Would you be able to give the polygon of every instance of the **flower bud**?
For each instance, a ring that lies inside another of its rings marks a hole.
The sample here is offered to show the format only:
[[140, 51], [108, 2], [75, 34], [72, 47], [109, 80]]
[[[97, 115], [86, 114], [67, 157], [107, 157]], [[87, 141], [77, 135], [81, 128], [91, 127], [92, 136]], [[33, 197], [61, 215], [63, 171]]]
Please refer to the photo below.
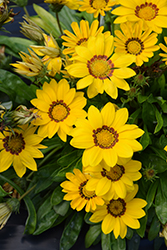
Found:
[[23, 17], [26, 21], [27, 22], [23, 21], [25, 22], [20, 22], [21, 26], [22, 24], [21, 30], [20, 32], [25, 36], [31, 40], [36, 41], [38, 43], [40, 43], [44, 41], [43, 32], [37, 24], [36, 24], [27, 17], [25, 16]]
[[17, 107], [12, 113], [13, 120], [15, 121], [17, 125], [23, 125], [29, 123], [30, 123], [39, 116], [36, 114], [38, 113], [34, 113], [34, 108], [29, 109], [28, 110], [26, 106], [21, 105]]
[[0, 229], [2, 229], [5, 225], [7, 222], [9, 218], [13, 211], [14, 212], [18, 212], [19, 210], [20, 204], [19, 200], [15, 198], [10, 198], [12, 199], [8, 199], [7, 202], [4, 203], [0, 203]]

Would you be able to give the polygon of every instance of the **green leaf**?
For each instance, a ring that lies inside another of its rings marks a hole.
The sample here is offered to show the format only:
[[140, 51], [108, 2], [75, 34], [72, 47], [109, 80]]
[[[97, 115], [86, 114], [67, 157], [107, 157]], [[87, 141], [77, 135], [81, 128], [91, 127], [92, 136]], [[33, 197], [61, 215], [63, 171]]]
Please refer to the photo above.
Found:
[[156, 120], [154, 109], [154, 105], [149, 103], [147, 101], [143, 103], [142, 110], [142, 116], [144, 124], [146, 125], [149, 131], [153, 132], [155, 125], [154, 127], [154, 123]]
[[63, 201], [57, 205], [54, 205], [53, 208], [57, 214], [62, 215], [60, 216], [65, 216], [68, 211], [68, 210], [70, 206], [70, 202], [68, 201]]
[[53, 192], [51, 198], [51, 204], [53, 205], [57, 205], [61, 202], [62, 202], [64, 195], [66, 194], [62, 192], [62, 190], [61, 186], [58, 186]]
[[29, 86], [16, 75], [8, 71], [1, 69], [0, 68], [1, 81], [2, 81], [0, 85], [0, 91], [4, 92], [10, 96], [11, 101], [18, 103], [20, 106], [20, 103], [24, 105], [24, 104], [26, 105], [31, 99], [35, 98], [36, 86], [32, 85]]
[[65, 228], [61, 237], [60, 242], [60, 246], [59, 250], [69, 250], [75, 243], [78, 237], [82, 227], [84, 214], [84, 211], [80, 211], [82, 212], [75, 212], [75, 213]]
[[141, 94], [140, 93], [137, 97], [139, 103], [142, 103], [146, 101], [149, 97], [148, 96], [144, 96]]
[[136, 119], [137, 121], [141, 113], [141, 108], [137, 109], [134, 113], [133, 112], [129, 118], [128, 122], [130, 123], [128, 124], [137, 124]]
[[112, 233], [111, 242], [112, 246], [112, 250], [126, 250], [126, 243], [125, 238], [123, 239], [119, 237], [116, 239], [115, 238], [113, 234]]
[[50, 196], [48, 196], [48, 198], [44, 200], [43, 204], [40, 206], [37, 212], [38, 221], [42, 220], [40, 219], [42, 218], [52, 210], [52, 204], [50, 202]]
[[112, 250], [111, 245], [111, 241], [110, 243], [111, 239], [110, 238], [111, 234], [104, 234], [102, 231], [101, 236], [101, 244], [102, 250]]
[[[33, 7], [35, 11], [36, 11], [38, 15], [41, 19], [41, 23], [45, 24], [41, 27], [39, 23], [37, 24], [42, 28], [46, 28], [45, 29], [45, 31], [46, 31], [50, 34], [51, 32], [53, 36], [58, 37], [61, 35], [59, 29], [57, 21], [55, 17], [43, 8], [41, 6], [34, 4], [33, 3]], [[35, 19], [34, 18], [30, 18], [31, 20], [35, 22]]]
[[129, 240], [127, 240], [127, 250], [133, 250], [131, 249], [138, 250], [139, 249], [140, 241], [140, 236], [138, 234], [134, 234], [132, 238]]
[[141, 238], [143, 238], [145, 236], [145, 232], [147, 223], [147, 216], [145, 216], [139, 220], [140, 224], [140, 228], [138, 229], [136, 229], [136, 231]]
[[129, 241], [133, 236], [133, 232], [134, 232], [132, 228], [127, 227], [127, 232], [126, 237]]
[[147, 203], [146, 208], [145, 206], [146, 211], [150, 208], [153, 203], [157, 189], [159, 184], [159, 180], [157, 180], [152, 183], [151, 184], [147, 193], [146, 199]]
[[95, 225], [90, 226], [90, 227], [86, 234], [85, 239], [85, 247], [88, 248], [92, 245], [98, 236], [100, 235], [101, 231], [101, 225], [99, 224]]
[[87, 212], [84, 217], [84, 221], [88, 224], [91, 225], [93, 225], [96, 224], [92, 222], [88, 219], [92, 216], [92, 213], [91, 212]]
[[77, 161], [77, 159], [79, 159], [81, 157], [82, 151], [78, 150], [75, 150], [73, 151], [62, 156], [62, 157], [58, 159], [57, 163], [62, 167], [66, 167], [72, 162]]
[[56, 214], [54, 210], [51, 210], [51, 211], [46, 214], [46, 215], [41, 218], [40, 219], [37, 225], [37, 228], [33, 234], [34, 235], [38, 235], [52, 227], [54, 223], [59, 216], [60, 215]]
[[159, 220], [158, 220], [157, 216], [154, 216], [153, 220], [150, 227], [148, 234], [148, 239], [151, 241], [156, 238], [157, 235], [159, 234], [161, 225], [160, 224]]
[[158, 189], [155, 201], [155, 211], [158, 218], [162, 224], [166, 224], [167, 220], [167, 208], [166, 210], [167, 205], [167, 201], [165, 197], [164, 198], [163, 193], [160, 185], [158, 188]]
[[26, 53], [28, 53], [28, 51], [27, 47], [29, 47], [29, 46], [34, 44], [34, 42], [27, 39], [15, 37], [1, 36], [0, 37], [0, 45], [4, 45], [6, 46], [5, 49], [5, 53], [6, 53], [20, 59], [19, 53], [21, 52], [19, 51], [22, 51]]
[[163, 119], [157, 108], [155, 108], [155, 112], [157, 123], [156, 128], [155, 126], [154, 134], [160, 131], [163, 126]]
[[67, 6], [64, 6], [59, 13], [59, 18], [62, 25], [63, 23], [63, 28], [68, 30], [71, 31], [72, 31], [72, 30], [71, 26], [72, 22], [77, 22], [77, 20], [75, 16], [76, 15], [76, 11], [68, 8]]
[[142, 136], [139, 141], [142, 145], [143, 147], [143, 151], [150, 143], [151, 145], [151, 140], [149, 134], [149, 133], [146, 126], [144, 124], [144, 130], [145, 132]]
[[166, 171], [159, 175], [160, 178], [161, 190], [163, 190], [163, 195], [167, 200], [167, 171]]

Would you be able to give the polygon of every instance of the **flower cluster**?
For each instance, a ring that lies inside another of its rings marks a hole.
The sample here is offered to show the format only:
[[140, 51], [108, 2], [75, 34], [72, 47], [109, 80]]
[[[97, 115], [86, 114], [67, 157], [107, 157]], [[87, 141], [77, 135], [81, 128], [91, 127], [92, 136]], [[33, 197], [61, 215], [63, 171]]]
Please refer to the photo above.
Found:
[[[0, 111], [0, 199], [5, 202], [0, 203], [1, 227], [3, 227], [12, 212], [17, 210], [9, 207], [10, 202], [4, 196], [9, 197], [11, 193], [5, 191], [6, 182], [19, 194], [17, 201], [24, 199], [28, 210], [38, 214], [33, 225], [26, 224], [27, 233], [36, 235], [67, 219], [66, 231], [70, 229], [78, 222], [78, 229], [74, 238], [68, 234], [70, 245], [67, 250], [75, 243], [84, 220], [91, 226], [86, 236], [86, 246], [89, 247], [101, 235], [103, 250], [111, 248], [110, 244], [121, 241], [125, 242], [126, 237], [130, 239], [129, 233], [135, 230], [142, 238], [145, 234], [146, 227], [149, 228], [148, 238], [152, 239], [158, 235], [161, 225], [164, 228], [160, 236], [165, 237], [165, 230], [167, 223], [167, 214], [165, 209], [167, 190], [166, 180], [167, 176], [167, 137], [167, 121], [166, 117], [167, 109], [166, 91], [167, 63], [167, 38], [165, 34], [167, 26], [167, 2], [163, 0], [146, 1], [142, 0], [43, 0], [49, 6], [51, 13], [36, 5], [33, 6], [38, 16], [24, 16], [21, 31], [27, 38], [23, 46], [23, 39], [12, 53], [23, 61], [10, 62], [10, 70], [14, 72], [5, 71], [3, 60], [7, 59], [4, 54], [5, 46], [0, 53], [0, 65], [2, 92], [7, 93], [10, 89], [9, 102], [2, 101]], [[64, 249], [63, 244], [68, 241], [63, 233], [60, 243], [60, 250]], [[8, 2], [4, 0], [0, 5], [0, 14], [4, 5], [6, 10]], [[92, 227], [98, 228], [99, 235], [95, 238]], [[22, 45], [23, 51], [16, 52], [16, 48]], [[106, 243], [105, 236], [109, 235], [111, 242]], [[16, 84], [13, 88], [12, 81]]]

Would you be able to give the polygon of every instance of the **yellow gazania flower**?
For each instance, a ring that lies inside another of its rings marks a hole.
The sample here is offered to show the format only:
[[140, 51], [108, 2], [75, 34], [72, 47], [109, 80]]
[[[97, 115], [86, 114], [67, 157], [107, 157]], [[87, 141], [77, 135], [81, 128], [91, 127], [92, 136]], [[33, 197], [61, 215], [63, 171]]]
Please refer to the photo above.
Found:
[[113, 198], [125, 198], [126, 195], [128, 190], [132, 190], [134, 189], [133, 182], [141, 178], [142, 174], [138, 171], [141, 169], [141, 164], [140, 162], [135, 160], [131, 160], [127, 162], [127, 160], [123, 162], [120, 159], [117, 164], [113, 167], [110, 167], [103, 161], [98, 165], [94, 167], [89, 166], [85, 168], [85, 172], [90, 174], [91, 178], [89, 179], [87, 184], [86, 186], [87, 190], [91, 191], [95, 191], [96, 195], [101, 196], [105, 199], [109, 200]]
[[[141, 145], [138, 141], [134, 140], [140, 136], [145, 132], [137, 127], [139, 126], [126, 124], [128, 117], [128, 111], [125, 107], [116, 111], [114, 105], [109, 102], [102, 108], [101, 113], [93, 104], [88, 110], [88, 119], [78, 119], [75, 124], [77, 126], [70, 132], [73, 137], [70, 143], [73, 146], [77, 148], [86, 149], [83, 154], [83, 166], [97, 166], [103, 159], [107, 165], [111, 167], [115, 166], [118, 160], [118, 157], [125, 158], [132, 158], [133, 152], [138, 151], [143, 149]], [[108, 171], [111, 169], [107, 169]]]
[[36, 134], [34, 134], [37, 128], [38, 127], [30, 126], [26, 125], [20, 126], [20, 129], [14, 129], [14, 133], [4, 131], [2, 135], [2, 133], [0, 133], [0, 172], [4, 172], [5, 171], [13, 164], [14, 169], [19, 177], [21, 177], [25, 174], [26, 170], [26, 168], [28, 168], [33, 171], [37, 171], [37, 166], [36, 161], [32, 158], [39, 158], [43, 157], [43, 156], [42, 152], [38, 149], [47, 148], [39, 143], [44, 139], [40, 136]]
[[[160, 53], [159, 56], [164, 57], [162, 60], [163, 61], [165, 61], [166, 66], [167, 64], [167, 47], [163, 44], [161, 43], [159, 44], [160, 48], [166, 53]], [[167, 37], [164, 37], [164, 40], [167, 46]], [[167, 148], [164, 150], [166, 150], [167, 151], [166, 149], [167, 149]]]
[[16, 68], [15, 70], [17, 73], [31, 77], [44, 74], [45, 70], [45, 67], [41, 60], [34, 52], [29, 49], [28, 50], [30, 54], [30, 55], [27, 54], [23, 52], [19, 53], [23, 61], [23, 62], [16, 61], [18, 62], [16, 63], [9, 64]]
[[78, 9], [79, 6], [78, 1], [79, 0], [44, 0], [45, 3], [49, 3], [55, 5], [66, 5], [68, 8], [73, 9]]
[[106, 36], [102, 33], [97, 35], [97, 37], [90, 37], [87, 43], [87, 47], [81, 46], [77, 46], [76, 49], [77, 56], [73, 57], [72, 59], [77, 61], [71, 65], [66, 67], [70, 75], [72, 75], [75, 77], [82, 78], [77, 83], [77, 89], [81, 89], [89, 86], [87, 92], [89, 98], [92, 98], [98, 94], [98, 93], [103, 94], [104, 91], [113, 98], [116, 99], [118, 95], [118, 88], [124, 89], [126, 91], [130, 89], [128, 83], [124, 79], [134, 76], [135, 72], [131, 69], [127, 68], [134, 60], [134, 55], [123, 55], [121, 56], [115, 53], [112, 56], [114, 45], [113, 36]]
[[90, 0], [92, 1], [88, 0], [81, 0], [83, 1], [78, 1], [78, 2], [81, 6], [80, 8], [79, 6], [79, 11], [86, 11], [88, 13], [93, 13], [95, 18], [97, 18], [99, 14], [103, 16], [105, 16], [105, 12], [111, 10], [112, 6], [113, 6], [118, 3], [117, 2], [116, 0]]
[[63, 31], [66, 35], [61, 36], [62, 39], [66, 41], [67, 42], [63, 42], [63, 45], [67, 47], [69, 48], [64, 49], [63, 52], [65, 54], [74, 54], [75, 52], [75, 47], [80, 45], [82, 46], [86, 45], [87, 41], [90, 36], [96, 36], [103, 31], [104, 27], [102, 26], [98, 29], [99, 24], [98, 20], [94, 20], [89, 29], [89, 25], [88, 21], [82, 20], [80, 22], [80, 29], [77, 22], [73, 22], [71, 25], [72, 29], [73, 30], [75, 34], [71, 33], [70, 31], [66, 30]]
[[167, 14], [166, 1], [162, 0], [157, 1], [157, 0], [148, 1], [140, 0], [137, 1], [135, 0], [128, 1], [124, 0], [119, 0], [119, 4], [122, 5], [113, 10], [111, 13], [120, 16], [115, 19], [114, 23], [122, 23], [128, 21], [136, 22], [137, 21], [142, 21], [143, 25], [143, 29], [145, 30], [149, 27], [150, 28], [157, 33], [161, 33], [162, 32], [162, 28], [167, 28]]
[[58, 84], [53, 78], [50, 83], [45, 82], [43, 86], [43, 90], [38, 89], [36, 92], [37, 98], [30, 101], [38, 110], [38, 115], [41, 116], [34, 121], [33, 120], [33, 124], [40, 126], [38, 132], [41, 136], [52, 138], [57, 132], [62, 141], [66, 141], [67, 137], [76, 119], [80, 117], [84, 118], [86, 115], [86, 111], [82, 110], [86, 103], [86, 98], [83, 97], [84, 93], [82, 92], [76, 92], [75, 88], [70, 88], [68, 82], [64, 79], [60, 80]]
[[127, 232], [127, 226], [133, 229], [137, 229], [140, 228], [140, 224], [138, 220], [138, 219], [143, 217], [145, 216], [145, 212], [142, 208], [146, 206], [147, 202], [145, 200], [138, 198], [134, 198], [138, 190], [138, 185], [135, 184], [135, 190], [127, 194], [127, 195], [123, 200], [122, 198], [112, 199], [110, 201], [106, 201], [106, 202], [103, 206], [98, 208], [93, 214], [90, 218], [90, 221], [96, 223], [102, 221], [102, 223], [101, 227], [104, 234], [109, 234], [112, 230], [116, 239], [117, 239], [120, 234], [121, 239], [125, 237]]
[[115, 42], [114, 44], [116, 48], [115, 51], [116, 53], [129, 54], [135, 55], [135, 62], [137, 66], [141, 66], [144, 62], [148, 62], [149, 58], [153, 57], [153, 51], [155, 51], [159, 49], [159, 45], [155, 45], [158, 40], [157, 37], [157, 33], [152, 33], [151, 35], [151, 28], [147, 29], [143, 34], [142, 31], [142, 24], [143, 23], [139, 22], [133, 25], [133, 23], [132, 22], [128, 22], [126, 23], [121, 23], [120, 26], [122, 32], [119, 30], [115, 30], [115, 35], [118, 36], [114, 38]]
[[63, 199], [68, 201], [72, 200], [70, 204], [72, 209], [76, 209], [78, 211], [82, 210], [85, 206], [85, 210], [86, 212], [93, 211], [96, 209], [97, 205], [101, 205], [100, 206], [104, 204], [104, 202], [102, 198], [97, 196], [96, 195], [94, 191], [88, 191], [86, 188], [86, 184], [88, 180], [89, 176], [84, 174], [78, 169], [75, 169], [73, 170], [74, 174], [70, 173], [71, 172], [66, 173], [66, 178], [70, 180], [69, 181], [65, 181], [59, 185], [64, 189], [62, 191], [66, 193], [67, 193], [64, 197]]
[[34, 45], [30, 46], [34, 51], [36, 54], [43, 57], [42, 60], [42, 62], [46, 65], [48, 70], [51, 71], [48, 73], [52, 76], [55, 76], [56, 73], [60, 72], [62, 65], [62, 61], [60, 55], [60, 51], [59, 47], [57, 43], [51, 34], [50, 36], [43, 34], [45, 41], [45, 46], [36, 46]]

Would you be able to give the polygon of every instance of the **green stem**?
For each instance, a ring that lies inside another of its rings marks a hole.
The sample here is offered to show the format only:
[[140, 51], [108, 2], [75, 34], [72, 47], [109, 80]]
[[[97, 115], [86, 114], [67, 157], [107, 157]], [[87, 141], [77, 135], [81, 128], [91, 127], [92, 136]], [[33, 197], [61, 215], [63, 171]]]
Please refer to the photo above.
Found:
[[63, 34], [62, 28], [61, 27], [59, 18], [58, 13], [57, 11], [56, 13], [56, 17], [58, 25], [61, 35]]
[[62, 148], [62, 146], [58, 146], [60, 147], [57, 147], [49, 153], [48, 154], [48, 155], [41, 160], [38, 166], [38, 168], [42, 166], [50, 157], [60, 149]]
[[28, 18], [30, 17], [26, 7], [24, 6], [23, 8], [25, 13]]
[[37, 184], [36, 184], [33, 186], [23, 194], [21, 196], [18, 200], [21, 201], [21, 199], [22, 199], [35, 188]]

